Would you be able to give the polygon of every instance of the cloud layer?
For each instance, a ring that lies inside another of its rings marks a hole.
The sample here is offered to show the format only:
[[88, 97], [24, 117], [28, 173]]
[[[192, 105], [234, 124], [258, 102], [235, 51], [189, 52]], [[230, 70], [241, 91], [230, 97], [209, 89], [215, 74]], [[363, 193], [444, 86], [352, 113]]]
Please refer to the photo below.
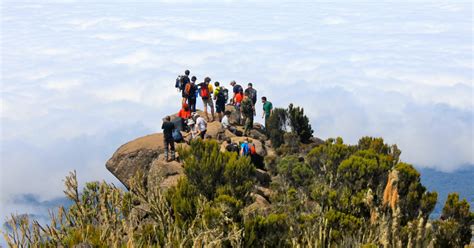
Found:
[[415, 165], [449, 171], [474, 163], [473, 152], [473, 108], [472, 7], [470, 3], [443, 4], [429, 3], [316, 3], [312, 4], [228, 3], [185, 4], [127, 3], [18, 4], [6, 2], [2, 10], [1, 165], [0, 216], [19, 209], [18, 195], [33, 194], [39, 203], [61, 196], [63, 176], [76, 169], [82, 182], [103, 179], [118, 183], [106, 170], [104, 164], [118, 146], [136, 137], [158, 131], [162, 116], [179, 109], [179, 95], [173, 87], [173, 80], [187, 68], [200, 79], [207, 76], [226, 84], [234, 79], [242, 83], [253, 82], [261, 96], [266, 95], [276, 106], [285, 107], [291, 102], [303, 106], [311, 120], [317, 136], [323, 138], [342, 136], [347, 142], [354, 143], [363, 135], [382, 136], [388, 143], [397, 143], [403, 152], [402, 159]]

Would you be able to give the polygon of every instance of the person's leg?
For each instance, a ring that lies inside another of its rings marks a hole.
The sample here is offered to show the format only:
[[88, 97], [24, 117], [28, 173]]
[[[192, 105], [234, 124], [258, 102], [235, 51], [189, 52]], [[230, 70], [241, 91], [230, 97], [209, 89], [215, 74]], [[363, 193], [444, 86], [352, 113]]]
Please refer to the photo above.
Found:
[[210, 97], [209, 102], [209, 104], [211, 109], [212, 121], [216, 120], [215, 119], [214, 110], [214, 106], [213, 101]]
[[175, 160], [175, 145], [173, 140], [172, 139], [169, 143], [171, 148], [171, 160]]
[[209, 118], [207, 112], [208, 99], [202, 99], [204, 107], [204, 114], [207, 121], [209, 121]]
[[165, 160], [168, 161], [169, 153], [168, 143], [167, 139], [165, 139], [163, 140], [164, 144], [164, 150]]

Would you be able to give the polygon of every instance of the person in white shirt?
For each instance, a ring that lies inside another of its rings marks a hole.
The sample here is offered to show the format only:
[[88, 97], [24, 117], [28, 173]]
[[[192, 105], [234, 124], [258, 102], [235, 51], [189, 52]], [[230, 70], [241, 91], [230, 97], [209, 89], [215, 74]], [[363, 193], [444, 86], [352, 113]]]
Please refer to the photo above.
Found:
[[204, 118], [199, 115], [200, 114], [195, 114], [196, 119], [197, 117], [195, 126], [197, 133], [196, 135], [199, 135], [203, 140], [205, 137], [206, 132], [207, 130], [207, 123]]
[[235, 134], [237, 129], [234, 126], [230, 125], [229, 118], [231, 114], [231, 112], [229, 111], [225, 111], [224, 116], [221, 121], [221, 124], [223, 128], [228, 130]]

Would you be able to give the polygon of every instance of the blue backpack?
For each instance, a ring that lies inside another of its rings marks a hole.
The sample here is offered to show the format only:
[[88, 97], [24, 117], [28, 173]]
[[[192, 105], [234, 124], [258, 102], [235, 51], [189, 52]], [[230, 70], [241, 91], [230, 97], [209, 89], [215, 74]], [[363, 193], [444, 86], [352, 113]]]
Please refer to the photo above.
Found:
[[176, 129], [173, 129], [172, 134], [173, 139], [175, 142], [179, 142], [183, 140], [182, 134], [181, 133], [178, 128], [174, 128]]
[[242, 143], [241, 148], [243, 151], [243, 155], [247, 156], [248, 155], [250, 154], [250, 149], [248, 143]]

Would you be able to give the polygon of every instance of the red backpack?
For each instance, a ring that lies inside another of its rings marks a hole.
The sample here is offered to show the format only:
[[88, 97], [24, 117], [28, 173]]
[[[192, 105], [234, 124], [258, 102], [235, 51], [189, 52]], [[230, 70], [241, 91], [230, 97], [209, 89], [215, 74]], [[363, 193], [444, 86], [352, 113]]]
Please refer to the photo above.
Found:
[[256, 149], [254, 144], [252, 143], [250, 146], [250, 153], [251, 155], [255, 155], [256, 153]]
[[201, 86], [200, 95], [203, 99], [205, 99], [209, 98], [209, 90], [207, 84]]
[[188, 96], [190, 96], [191, 87], [191, 83], [187, 83], [185, 89], [185, 94]]

